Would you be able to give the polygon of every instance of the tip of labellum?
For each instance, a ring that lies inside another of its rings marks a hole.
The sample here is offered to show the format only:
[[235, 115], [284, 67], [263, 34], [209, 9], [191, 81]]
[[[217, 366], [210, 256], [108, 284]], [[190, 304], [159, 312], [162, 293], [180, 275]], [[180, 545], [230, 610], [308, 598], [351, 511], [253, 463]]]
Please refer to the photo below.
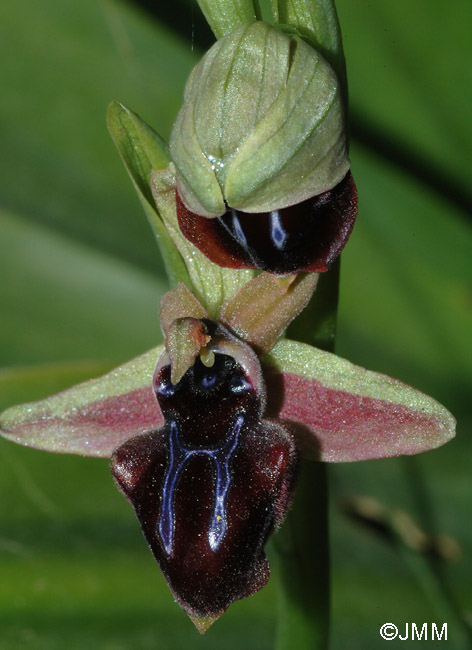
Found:
[[352, 231], [357, 214], [357, 191], [352, 175], [349, 171], [342, 181], [330, 190], [297, 204], [278, 210], [258, 214], [248, 213], [230, 208], [223, 216], [215, 218], [202, 217], [188, 210], [177, 192], [177, 215], [180, 228], [185, 237], [212, 261], [222, 267], [235, 268], [261, 269], [270, 273], [281, 275], [299, 272], [322, 272], [327, 271], [343, 249]]
[[198, 632], [202, 635], [206, 633], [213, 623], [217, 620], [218, 616], [212, 617], [206, 617], [202, 618], [194, 617], [190, 615], [189, 617], [195, 626]]

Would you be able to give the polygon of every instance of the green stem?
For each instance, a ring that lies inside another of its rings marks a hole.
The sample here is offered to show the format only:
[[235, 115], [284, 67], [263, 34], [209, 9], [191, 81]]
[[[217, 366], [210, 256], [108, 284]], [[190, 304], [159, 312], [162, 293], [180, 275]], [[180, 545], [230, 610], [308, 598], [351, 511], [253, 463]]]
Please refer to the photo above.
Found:
[[296, 30], [301, 36], [323, 55], [332, 66], [337, 74], [344, 92], [347, 97], [346, 67], [343, 50], [341, 32], [334, 0], [271, 0], [274, 18], [278, 24], [285, 25]]
[[279, 588], [279, 611], [276, 650], [327, 650], [329, 641], [330, 603], [330, 567], [329, 554], [327, 473], [325, 464], [303, 461], [293, 507], [282, 529], [275, 539], [275, 546], [279, 556], [278, 568]]
[[248, 22], [258, 19], [258, 12], [252, 0], [197, 0], [201, 10], [217, 39], [230, 32], [238, 26]]
[[[278, 554], [279, 610], [276, 650], [327, 650], [329, 642], [330, 606], [330, 567], [328, 513], [328, 485], [327, 468], [325, 464], [302, 460], [293, 506], [280, 532], [275, 538], [274, 545]], [[339, 280], [339, 262], [333, 269], [320, 277], [317, 290], [310, 304], [289, 329], [288, 336], [328, 350], [333, 350], [334, 346]]]

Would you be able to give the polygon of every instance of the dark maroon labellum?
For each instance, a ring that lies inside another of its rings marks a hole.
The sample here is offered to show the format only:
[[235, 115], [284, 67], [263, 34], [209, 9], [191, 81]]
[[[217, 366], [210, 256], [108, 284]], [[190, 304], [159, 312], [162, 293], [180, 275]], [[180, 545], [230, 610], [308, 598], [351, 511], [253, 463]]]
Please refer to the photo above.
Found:
[[190, 241], [213, 262], [223, 267], [260, 269], [275, 274], [283, 274], [299, 272], [326, 272], [343, 249], [352, 231], [357, 213], [357, 191], [352, 176], [349, 171], [344, 179], [330, 190], [296, 205], [270, 212], [257, 214], [241, 212], [230, 208], [221, 218], [208, 218], [197, 215], [188, 210], [177, 193], [177, 214], [180, 228], [185, 237]]
[[112, 461], [112, 471], [120, 488], [132, 503], [146, 538], [177, 600], [193, 619], [215, 620], [234, 600], [249, 595], [264, 586], [269, 576], [269, 567], [263, 548], [269, 534], [277, 523], [281, 523], [289, 504], [296, 461], [293, 439], [290, 433], [279, 424], [261, 420], [263, 397], [242, 367], [230, 356], [217, 353], [212, 368], [204, 366], [199, 357], [176, 386], [170, 383], [170, 365], [165, 365], [155, 374], [154, 387], [166, 424], [159, 430], [138, 436], [126, 442], [115, 451]]

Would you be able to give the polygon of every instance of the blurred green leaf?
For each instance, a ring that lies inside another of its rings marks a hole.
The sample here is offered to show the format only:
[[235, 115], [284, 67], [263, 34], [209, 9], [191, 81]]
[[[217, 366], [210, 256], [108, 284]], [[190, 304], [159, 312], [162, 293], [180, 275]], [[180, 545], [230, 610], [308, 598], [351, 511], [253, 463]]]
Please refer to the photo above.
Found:
[[103, 359], [123, 361], [155, 345], [162, 338], [158, 321], [159, 298], [166, 290], [166, 282], [124, 261], [106, 254], [15, 214], [0, 211], [2, 283], [0, 287], [0, 358], [3, 365], [25, 364], [49, 361], [88, 359]]
[[15, 6], [3, 3], [0, 9], [0, 55], [3, 63], [0, 72], [2, 95], [0, 114], [2, 148], [0, 182], [0, 194], [3, 205], [15, 212], [115, 254], [142, 267], [162, 270], [162, 264], [137, 200], [105, 127], [106, 108], [113, 99], [121, 101], [135, 111], [166, 139], [182, 98], [184, 82], [195, 60], [190, 45], [182, 42], [161, 26], [154, 26], [130, 6], [110, 0], [80, 2], [46, 0], [39, 5], [26, 0], [20, 0]]
[[[470, 186], [470, 152], [472, 148], [472, 133], [469, 108], [472, 104], [472, 73], [470, 63], [470, 35], [472, 27], [472, 4], [467, 0], [456, 0], [452, 5], [439, 0], [425, 0], [389, 2], [382, 0], [373, 3], [338, 0], [337, 4], [344, 42], [348, 73], [351, 104], [358, 126], [359, 136], [380, 135], [389, 143], [403, 149], [403, 163], [408, 165], [413, 155], [415, 163], [441, 171], [442, 176], [467, 198], [471, 207], [472, 193]], [[374, 142], [369, 138], [371, 145], [383, 149], [383, 142]]]
[[458, 210], [392, 165], [386, 164], [364, 149], [353, 147], [352, 158], [356, 181], [361, 189], [359, 218], [351, 240], [343, 255], [339, 323], [338, 352], [363, 365], [396, 375], [445, 401], [447, 406], [453, 410], [461, 407], [467, 387], [472, 381], [472, 348], [469, 341], [472, 328], [471, 290], [472, 284], [472, 266], [469, 259], [472, 246], [472, 231]]

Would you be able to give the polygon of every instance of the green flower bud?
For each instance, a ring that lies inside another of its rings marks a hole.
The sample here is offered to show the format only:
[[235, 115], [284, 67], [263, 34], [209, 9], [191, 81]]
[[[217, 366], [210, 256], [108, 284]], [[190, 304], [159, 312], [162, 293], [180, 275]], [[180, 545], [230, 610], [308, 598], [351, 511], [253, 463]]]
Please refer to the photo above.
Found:
[[345, 118], [340, 86], [334, 70], [316, 50], [296, 36], [290, 36], [262, 22], [256, 21], [242, 25], [216, 42], [192, 71], [185, 90], [184, 103], [175, 123], [170, 142], [170, 151], [177, 170], [177, 189], [187, 208], [198, 215], [213, 217], [224, 215], [228, 207], [250, 213], [268, 212], [295, 204], [330, 190], [344, 178], [349, 169], [346, 141]]

